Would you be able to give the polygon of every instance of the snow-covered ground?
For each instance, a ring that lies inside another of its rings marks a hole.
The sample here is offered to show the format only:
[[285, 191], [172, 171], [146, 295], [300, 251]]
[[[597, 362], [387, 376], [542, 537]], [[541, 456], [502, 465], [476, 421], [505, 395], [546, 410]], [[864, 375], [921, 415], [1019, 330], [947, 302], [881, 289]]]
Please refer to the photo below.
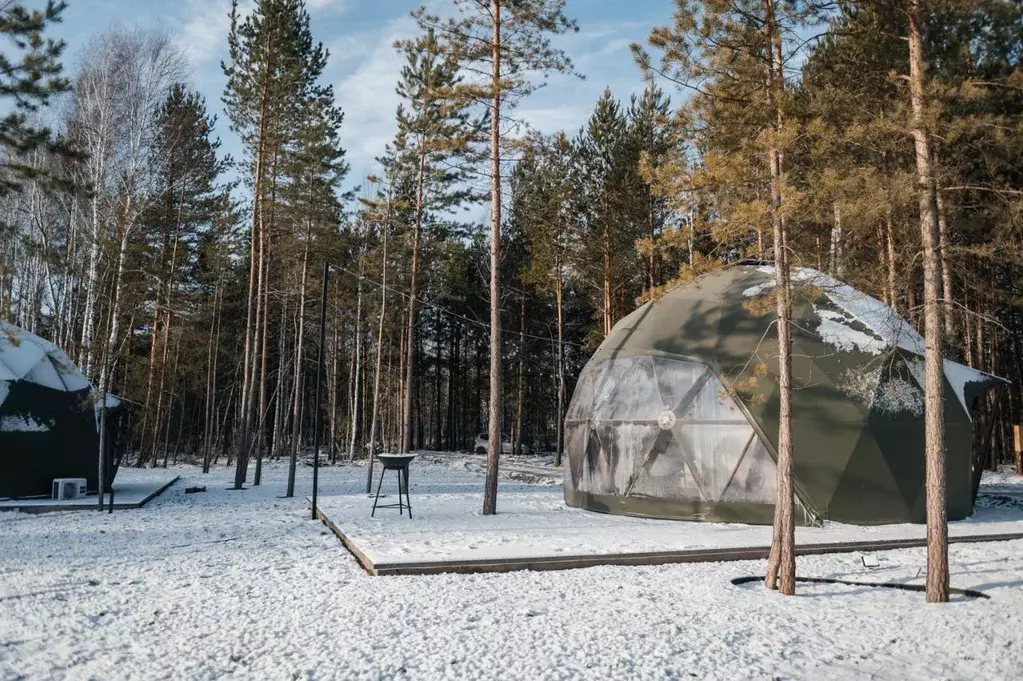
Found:
[[[732, 577], [763, 573], [763, 561], [647, 567], [600, 567], [573, 571], [374, 578], [364, 573], [324, 525], [310, 520], [305, 500], [312, 471], [301, 469], [297, 498], [281, 499], [287, 469], [269, 465], [263, 487], [229, 492], [231, 471], [218, 470], [204, 477], [196, 468], [177, 468], [184, 479], [142, 509], [113, 513], [0, 514], [0, 679], [351, 679], [605, 679], [609, 678], [1018, 679], [1023, 670], [1023, 541], [953, 545], [951, 551], [953, 585], [985, 591], [991, 598], [928, 606], [919, 593], [834, 585], [800, 586], [797, 598], [784, 598], [757, 585], [731, 586]], [[866, 570], [856, 555], [811, 556], [797, 561], [801, 575], [915, 582], [924, 561], [923, 548], [881, 553], [881, 568]], [[479, 473], [425, 460], [416, 463], [412, 494], [482, 490]], [[321, 468], [321, 494], [357, 493], [364, 484], [364, 467]], [[520, 482], [502, 482], [502, 493], [543, 490]], [[183, 488], [205, 483], [206, 493], [184, 495]]]

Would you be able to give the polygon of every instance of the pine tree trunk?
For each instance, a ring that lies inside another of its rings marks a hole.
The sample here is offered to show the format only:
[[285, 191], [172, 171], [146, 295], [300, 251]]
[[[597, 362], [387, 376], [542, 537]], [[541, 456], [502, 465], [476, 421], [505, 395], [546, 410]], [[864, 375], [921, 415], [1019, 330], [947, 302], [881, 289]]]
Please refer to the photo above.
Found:
[[562, 463], [564, 436], [565, 394], [564, 347], [563, 282], [561, 264], [559, 260], [558, 264], [555, 285], [555, 290], [557, 313], [557, 332], [558, 336], [557, 353], [557, 410], [555, 466], [561, 467]]
[[437, 309], [434, 316], [435, 340], [435, 356], [434, 387], [433, 414], [434, 430], [432, 438], [432, 446], [434, 450], [439, 451], [443, 449], [442, 434], [442, 367], [441, 318], [439, 309]]
[[381, 305], [378, 326], [374, 382], [369, 442], [370, 447], [366, 481], [366, 493], [370, 494], [372, 490], [373, 473], [376, 453], [376, 442], [378, 422], [378, 414], [380, 402], [380, 382], [382, 363], [382, 354], [387, 297], [388, 245], [387, 239], [389, 224], [390, 198], [388, 198], [388, 224], [384, 225], [382, 239]]
[[516, 408], [514, 436], [513, 443], [513, 453], [517, 456], [522, 455], [521, 447], [524, 401], [524, 364], [526, 311], [525, 298], [522, 295], [520, 311], [520, 326], [517, 369]]
[[219, 278], [215, 284], [208, 345], [205, 411], [205, 416], [203, 444], [203, 473], [209, 473], [211, 457], [211, 450], [213, 446], [214, 421], [216, 413], [215, 403], [216, 391], [217, 365], [219, 353], [219, 302], [222, 288]]
[[408, 318], [406, 350], [408, 355], [405, 364], [405, 392], [402, 413], [404, 438], [402, 443], [401, 452], [409, 452], [412, 448], [412, 402], [414, 397], [415, 373], [416, 326], [417, 312], [417, 289], [420, 260], [421, 233], [424, 207], [424, 192], [426, 161], [425, 139], [419, 138], [419, 163], [417, 173], [416, 196], [416, 208], [413, 232], [408, 306], [407, 313]]
[[287, 340], [288, 312], [288, 296], [282, 296], [280, 311], [278, 335], [278, 359], [276, 377], [276, 386], [272, 398], [274, 405], [274, 418], [272, 432], [271, 452], [274, 460], [279, 460], [284, 445], [285, 398], [288, 393], [286, 371], [287, 367], [285, 359], [288, 355]]
[[404, 415], [404, 400], [406, 381], [405, 363], [407, 359], [407, 352], [406, 348], [408, 337], [405, 325], [407, 315], [403, 314], [400, 328], [404, 331], [400, 334], [398, 351], [399, 351], [398, 359], [399, 369], [397, 376], [397, 405], [398, 412], [395, 424], [397, 431], [397, 440], [398, 450], [401, 451], [404, 446], [405, 440]]
[[610, 240], [610, 235], [607, 228], [605, 228], [603, 239], [603, 266], [602, 270], [603, 318], [603, 331], [605, 337], [610, 334], [613, 325], [612, 320], [612, 288], [611, 260], [612, 256]]
[[947, 258], [949, 249], [948, 236], [947, 217], [942, 192], [935, 190], [938, 227], [940, 264], [942, 288], [942, 316], [944, 324], [944, 332], [947, 337], [952, 337], [954, 333], [955, 310], [952, 283], [951, 268]]
[[302, 421], [302, 385], [304, 353], [304, 329], [308, 267], [309, 241], [311, 237], [307, 226], [300, 279], [299, 307], [297, 312], [298, 320], [295, 344], [295, 363], [293, 380], [292, 403], [292, 431], [289, 458], [288, 479], [285, 497], [294, 497], [295, 479]]
[[769, 96], [777, 120], [771, 138], [770, 159], [772, 220], [775, 261], [775, 278], [778, 348], [779, 396], [779, 429], [777, 458], [777, 491], [772, 548], [765, 584], [769, 588], [775, 588], [776, 572], [778, 579], [777, 588], [781, 594], [792, 595], [795, 591], [795, 562], [792, 473], [791, 391], [790, 290], [786, 226], [782, 213], [782, 178], [783, 152], [777, 145], [784, 124], [781, 102], [784, 84], [782, 68], [781, 39], [775, 19], [775, 0], [765, 0], [765, 30], [767, 42], [771, 49], [771, 62]]
[[267, 83], [262, 85], [259, 133], [256, 147], [254, 177], [252, 221], [250, 227], [249, 252], [249, 278], [246, 302], [246, 318], [243, 357], [242, 388], [239, 402], [240, 416], [239, 431], [236, 435], [236, 467], [234, 484], [236, 489], [241, 489], [247, 476], [248, 453], [250, 442], [251, 413], [249, 396], [253, 388], [249, 369], [255, 350], [255, 330], [256, 318], [258, 245], [262, 209], [263, 169], [268, 111], [267, 100]]
[[501, 14], [502, 0], [492, 0], [491, 7], [493, 30], [491, 49], [491, 64], [492, 68], [490, 114], [491, 201], [490, 347], [488, 450], [483, 509], [484, 516], [497, 513], [497, 490], [503, 419], [502, 398], [501, 291], [500, 287], [501, 219], [500, 131], [501, 115], [501, 62], [502, 56], [501, 33], [502, 21]]
[[349, 462], [353, 461], [357, 450], [360, 392], [360, 382], [362, 367], [361, 357], [362, 335], [361, 323], [362, 307], [362, 272], [360, 264], [357, 285], [357, 298], [355, 328], [354, 336], [353, 399], [351, 411], [351, 425], [347, 456]]
[[940, 305], [940, 258], [935, 185], [931, 161], [930, 141], [925, 127], [924, 74], [925, 67], [922, 42], [924, 14], [920, 6], [920, 0], [908, 0], [910, 88], [912, 112], [912, 133], [914, 141], [918, 186], [921, 240], [923, 249], [924, 290], [925, 383], [926, 504], [927, 516], [927, 565], [926, 596], [928, 602], [947, 602], [949, 597], [949, 582], [947, 536], [943, 385], [942, 332]]

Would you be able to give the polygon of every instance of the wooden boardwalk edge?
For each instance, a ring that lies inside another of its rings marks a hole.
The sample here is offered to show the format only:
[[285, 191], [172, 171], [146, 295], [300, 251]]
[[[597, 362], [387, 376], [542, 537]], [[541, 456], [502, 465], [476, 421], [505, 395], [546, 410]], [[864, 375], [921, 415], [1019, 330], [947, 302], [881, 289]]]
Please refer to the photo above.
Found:
[[[376, 576], [424, 575], [448, 573], [460, 573], [464, 574], [528, 570], [539, 571], [572, 569], [602, 566], [646, 566], [670, 564], [709, 562], [728, 562], [767, 559], [770, 546], [616, 554], [559, 556], [523, 558], [388, 563], [375, 563], [318, 507], [317, 516], [336, 536], [366, 572]], [[926, 538], [878, 540], [796, 545], [796, 555], [816, 555], [838, 553], [869, 552], [921, 547], [926, 546]], [[996, 534], [949, 537], [949, 543], [977, 543], [1023, 539], [1023, 533]]]
[[[344, 533], [323, 511], [321, 506], [316, 508], [316, 517], [334, 533], [346, 549], [351, 553], [362, 568], [372, 575], [379, 575], [373, 563], [369, 559]], [[308, 500], [310, 504], [312, 500]]]

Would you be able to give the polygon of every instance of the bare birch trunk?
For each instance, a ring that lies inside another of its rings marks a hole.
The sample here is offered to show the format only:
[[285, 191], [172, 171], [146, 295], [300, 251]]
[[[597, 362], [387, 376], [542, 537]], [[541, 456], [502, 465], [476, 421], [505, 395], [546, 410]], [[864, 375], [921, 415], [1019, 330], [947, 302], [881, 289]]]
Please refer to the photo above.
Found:
[[834, 221], [831, 236], [829, 254], [829, 274], [841, 279], [844, 273], [843, 262], [843, 237], [840, 206], [836, 200], [833, 204], [833, 215]]
[[898, 311], [899, 307], [898, 302], [898, 278], [896, 261], [894, 237], [893, 233], [894, 229], [894, 223], [890, 212], [886, 220], [885, 231], [886, 240], [885, 242], [887, 257], [887, 283], [890, 300], [890, 305], [894, 310]]

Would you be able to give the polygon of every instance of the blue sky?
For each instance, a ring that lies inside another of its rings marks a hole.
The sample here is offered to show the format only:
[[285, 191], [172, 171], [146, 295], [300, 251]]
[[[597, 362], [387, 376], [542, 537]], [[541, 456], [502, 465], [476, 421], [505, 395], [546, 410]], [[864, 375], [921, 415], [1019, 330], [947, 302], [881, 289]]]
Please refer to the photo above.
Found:
[[[420, 4], [414, 0], [307, 0], [314, 38], [327, 46], [331, 54], [325, 78], [334, 86], [337, 98], [346, 115], [343, 138], [352, 166], [352, 180], [357, 184], [362, 176], [375, 170], [374, 160], [394, 134], [394, 114], [398, 101], [394, 88], [402, 59], [391, 46], [394, 40], [417, 32], [408, 12]], [[567, 13], [579, 21], [580, 33], [562, 38], [559, 43], [586, 77], [584, 81], [558, 75], [520, 107], [519, 115], [544, 132], [566, 129], [573, 132], [584, 123], [603, 87], [610, 86], [615, 95], [624, 100], [643, 86], [627, 46], [633, 41], [644, 41], [653, 26], [668, 23], [672, 9], [672, 0], [568, 0]], [[69, 0], [63, 23], [54, 32], [68, 42], [64, 68], [72, 73], [88, 38], [117, 24], [160, 27], [179, 42], [193, 65], [192, 85], [206, 96], [209, 110], [219, 115], [219, 133], [226, 151], [238, 156], [238, 143], [225, 124], [220, 98], [224, 82], [219, 61], [225, 56], [230, 0]], [[450, 6], [450, 0], [430, 0], [431, 7]], [[42, 0], [28, 0], [30, 5], [42, 4]], [[251, 6], [251, 0], [245, 0], [241, 7]]]

